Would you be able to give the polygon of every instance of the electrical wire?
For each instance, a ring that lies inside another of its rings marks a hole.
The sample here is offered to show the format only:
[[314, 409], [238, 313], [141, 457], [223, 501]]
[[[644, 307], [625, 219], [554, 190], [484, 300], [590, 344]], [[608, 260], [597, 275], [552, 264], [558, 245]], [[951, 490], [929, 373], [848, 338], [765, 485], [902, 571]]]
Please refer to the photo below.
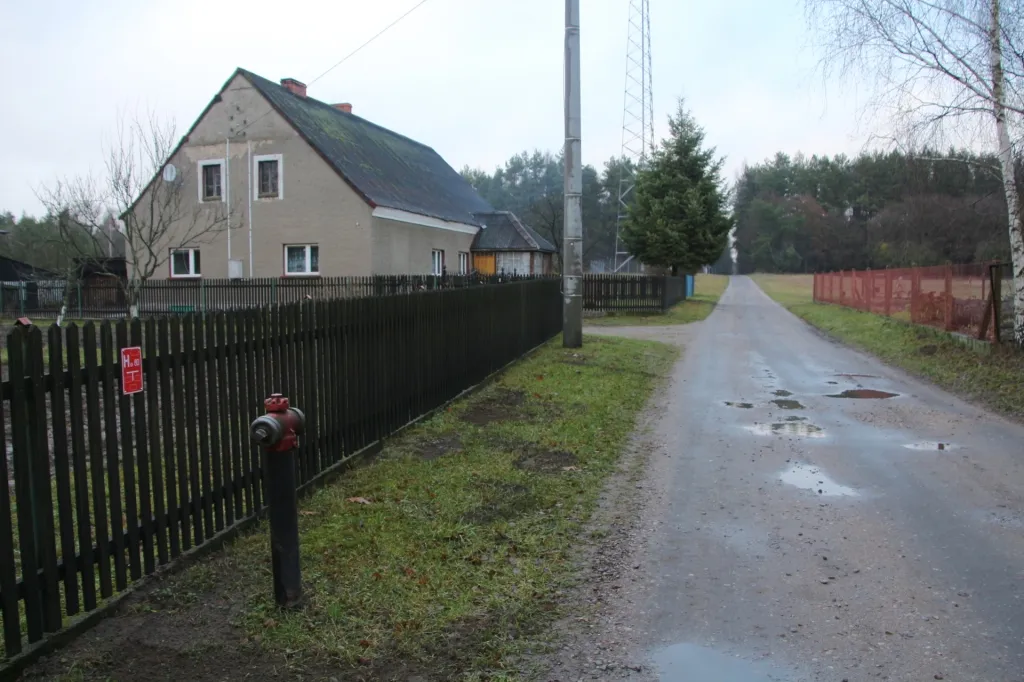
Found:
[[[421, 0], [417, 4], [408, 10], [377, 33], [346, 55], [340, 60], [311, 81], [308, 85], [312, 85], [359, 52], [422, 6], [430, 0]], [[265, 113], [248, 123], [233, 134], [238, 135], [274, 111], [272, 107]]]
[[370, 44], [386, 32], [429, 1], [430, 0], [422, 0], [365, 42], [344, 57], [338, 62], [329, 68], [310, 82], [311, 85], [319, 80]]

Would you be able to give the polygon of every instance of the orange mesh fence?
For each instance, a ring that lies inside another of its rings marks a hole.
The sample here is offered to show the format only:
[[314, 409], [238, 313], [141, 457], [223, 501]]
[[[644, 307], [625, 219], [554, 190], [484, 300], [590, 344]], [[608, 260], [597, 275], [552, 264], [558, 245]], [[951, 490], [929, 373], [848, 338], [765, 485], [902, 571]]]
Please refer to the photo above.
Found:
[[999, 324], [994, 317], [993, 298], [1000, 299], [1010, 292], [1002, 281], [1002, 270], [999, 264], [979, 263], [975, 264], [877, 270], [819, 273], [814, 275], [814, 298], [816, 302], [836, 304], [984, 339], [999, 341]]

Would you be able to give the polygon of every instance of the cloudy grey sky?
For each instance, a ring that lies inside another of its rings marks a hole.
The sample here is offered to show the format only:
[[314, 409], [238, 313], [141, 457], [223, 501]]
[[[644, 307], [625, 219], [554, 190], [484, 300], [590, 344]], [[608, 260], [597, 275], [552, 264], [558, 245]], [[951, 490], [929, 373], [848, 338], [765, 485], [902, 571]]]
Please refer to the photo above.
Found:
[[[307, 83], [414, 5], [417, 0], [179, 0], [173, 3], [148, 0], [0, 0], [0, 73], [6, 86], [0, 126], [7, 134], [0, 160], [0, 210], [39, 212], [33, 189], [62, 175], [73, 175], [101, 169], [103, 144], [112, 142], [117, 112], [150, 108], [175, 119], [182, 134], [236, 67], [241, 66], [274, 80], [291, 76]], [[432, 0], [310, 88], [309, 95], [328, 102], [351, 101], [357, 114], [435, 147], [457, 170], [466, 164], [490, 170], [521, 150], [555, 150], [562, 145], [562, 86], [563, 4], [558, 0]], [[862, 149], [867, 131], [858, 125], [857, 104], [851, 91], [824, 87], [814, 73], [815, 60], [799, 0], [733, 0], [727, 3], [651, 0], [655, 129], [660, 139], [676, 98], [682, 96], [726, 161], [730, 179], [745, 161], [756, 162], [779, 151], [815, 153], [854, 153]], [[583, 161], [599, 166], [620, 151], [628, 0], [582, 0]]]

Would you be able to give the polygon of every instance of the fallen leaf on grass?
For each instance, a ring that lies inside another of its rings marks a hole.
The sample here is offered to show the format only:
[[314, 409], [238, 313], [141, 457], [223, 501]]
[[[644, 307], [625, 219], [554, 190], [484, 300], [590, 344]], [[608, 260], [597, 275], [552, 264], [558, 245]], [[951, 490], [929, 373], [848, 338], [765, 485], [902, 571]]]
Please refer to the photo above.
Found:
[[566, 466], [561, 468], [563, 469], [561, 470], [568, 472], [576, 472], [580, 471], [580, 468], [576, 466]]
[[364, 497], [351, 497], [346, 499], [347, 503], [348, 502], [360, 504], [367, 505], [371, 504], [371, 500]]

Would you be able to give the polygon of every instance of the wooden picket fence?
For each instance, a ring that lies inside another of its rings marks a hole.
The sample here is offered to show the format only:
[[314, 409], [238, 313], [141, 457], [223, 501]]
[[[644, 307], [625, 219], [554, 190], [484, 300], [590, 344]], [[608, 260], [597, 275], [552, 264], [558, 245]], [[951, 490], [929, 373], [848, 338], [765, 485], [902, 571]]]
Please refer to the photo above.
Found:
[[[7, 658], [62, 628], [66, 618], [93, 610], [128, 585], [262, 510], [265, 502], [262, 453], [248, 441], [248, 424], [263, 411], [262, 401], [269, 393], [282, 392], [308, 416], [297, 454], [297, 478], [301, 485], [445, 402], [562, 330], [560, 282], [549, 279], [386, 296], [319, 301], [179, 317], [13, 330], [7, 338], [7, 362], [0, 403], [0, 442], [8, 454], [0, 463], [7, 486], [0, 486], [0, 610]], [[124, 395], [119, 351], [141, 346], [143, 391]]]

